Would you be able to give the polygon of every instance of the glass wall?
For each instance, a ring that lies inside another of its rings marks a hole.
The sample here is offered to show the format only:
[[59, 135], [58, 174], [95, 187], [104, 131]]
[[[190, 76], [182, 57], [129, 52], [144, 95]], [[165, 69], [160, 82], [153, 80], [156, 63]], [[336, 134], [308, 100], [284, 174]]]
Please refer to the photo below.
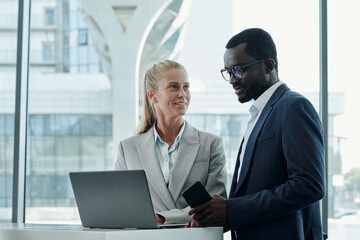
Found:
[[62, 22], [62, 36], [56, 41], [60, 43], [62, 41], [63, 45], [61, 51], [58, 53], [63, 56], [62, 61], [62, 72], [77, 73], [97, 73], [102, 72], [100, 61], [95, 49], [93, 42], [87, 27], [84, 21], [77, 0], [65, 0], [57, 2], [62, 3], [62, 7], [58, 6], [56, 10], [61, 11], [58, 19]]
[[[179, 58], [188, 70], [190, 76], [195, 84], [191, 85], [192, 95], [192, 100], [186, 119], [200, 129], [219, 135], [223, 138], [226, 152], [228, 176], [228, 189], [230, 188], [231, 180], [240, 143], [245, 132], [249, 116], [250, 103], [240, 104], [231, 86], [223, 80], [220, 74], [220, 70], [223, 66], [223, 55], [227, 41], [235, 34], [247, 28], [258, 27], [265, 29], [271, 34], [277, 46], [278, 53], [279, 75], [280, 79], [289, 86], [292, 90], [297, 91], [306, 96], [313, 104], [319, 111], [319, 6], [317, 1], [308, 0], [304, 1], [293, 1], [279, 0], [271, 1], [265, 0], [243, 1], [218, 1], [193, 1], [189, 19], [189, 25], [184, 49]], [[214, 31], [209, 31], [209, 28], [204, 27], [204, 23], [208, 24]], [[230, 239], [230, 234], [225, 234], [225, 239]], [[206, 14], [201, 14], [206, 5]], [[225, 13], [219, 18], [219, 12]], [[283, 24], [286, 18], [286, 25]]]
[[113, 169], [112, 142], [112, 116], [111, 87], [108, 77], [102, 73], [100, 62], [82, 17], [82, 13], [76, 0], [66, 0], [62, 1], [52, 0], [33, 0], [31, 8], [31, 20], [30, 48], [29, 109], [27, 145], [26, 191], [26, 223], [79, 223], [79, 218], [69, 180], [69, 172], [76, 171], [92, 171]]
[[[179, 58], [188, 70], [191, 79], [198, 87], [199, 81], [204, 88], [192, 88], [192, 98], [187, 119], [201, 129], [219, 135], [223, 137], [226, 151], [229, 180], [231, 179], [241, 139], [246, 129], [249, 113], [250, 103], [240, 104], [230, 84], [222, 79], [220, 70], [223, 66], [223, 55], [227, 41], [235, 34], [247, 28], [258, 27], [265, 29], [271, 34], [277, 46], [278, 54], [279, 78], [293, 90], [297, 91], [308, 97], [318, 111], [319, 105], [319, 7], [318, 2], [310, 0], [298, 2], [279, 0], [272, 1], [262, 0], [252, 1], [215, 1], [207, 2], [194, 0], [189, 18], [189, 25], [184, 49]], [[217, 31], [211, 31], [207, 28], [201, 27], [204, 23], [208, 23]], [[219, 19], [217, 12], [229, 13]], [[206, 5], [208, 14], [199, 14]], [[286, 18], [287, 25], [282, 24]]]
[[12, 210], [12, 200], [13, 166], [14, 142], [14, 122], [15, 100], [16, 59], [17, 43], [18, 4], [17, 0], [4, 0], [0, 2], [0, 85], [0, 165], [0, 222], [11, 222]]
[[[0, 116], [0, 222], [11, 222], [12, 193], [13, 171], [13, 160], [14, 138], [14, 114], [7, 114], [1, 113]], [[14, 106], [7, 106], [10, 108], [14, 109]], [[14, 91], [10, 94], [14, 95]], [[14, 96], [12, 96], [10, 97], [14, 99]]]
[[340, 108], [342, 113], [335, 117], [333, 121], [328, 124], [334, 128], [333, 134], [329, 133], [329, 174], [328, 178], [329, 216], [329, 239], [356, 239], [360, 232], [360, 163], [357, 149], [359, 144], [360, 129], [358, 126], [358, 119], [360, 115], [360, 111], [358, 105], [360, 101], [358, 83], [360, 79], [359, 75], [357, 71], [359, 62], [358, 57], [360, 53], [360, 30], [358, 26], [360, 19], [358, 12], [360, 11], [360, 5], [359, 1], [353, 0], [347, 0], [340, 2], [333, 0], [328, 1], [328, 31], [329, 79], [328, 83], [330, 92], [341, 92], [343, 95], [344, 106], [339, 105], [340, 100], [330, 103], [329, 108]]
[[29, 118], [27, 161], [26, 213], [27, 222], [69, 222], [77, 222], [78, 218], [72, 191], [69, 180], [68, 173], [72, 171], [95, 171], [107, 169], [112, 169], [113, 163], [109, 147], [112, 140], [111, 133], [112, 120], [111, 115], [70, 115], [48, 114], [46, 115], [30, 115]]
[[[113, 168], [114, 143], [114, 125], [118, 124], [114, 117], [114, 86], [121, 86], [116, 90], [120, 93], [129, 76], [123, 72], [132, 65], [112, 56], [132, 55], [118, 43], [123, 35], [115, 35], [115, 24], [109, 32], [103, 21], [87, 12], [92, 7], [80, 9], [78, 0], [32, 0], [30, 45], [29, 106], [26, 181], [26, 223], [78, 223], [79, 220], [68, 178], [69, 171], [104, 170]], [[140, 71], [162, 58], [171, 58], [180, 62], [187, 68], [190, 78], [192, 99], [186, 119], [197, 128], [222, 136], [226, 152], [229, 187], [239, 145], [248, 121], [250, 104], [240, 104], [230, 85], [223, 80], [219, 71], [223, 66], [223, 55], [227, 39], [245, 28], [258, 27], [266, 29], [275, 40], [278, 50], [279, 78], [293, 90], [304, 94], [319, 111], [319, 2], [311, 0], [298, 1], [276, 0], [272, 1], [264, 0], [243, 1], [237, 0], [193, 0], [184, 27], [179, 24], [176, 13], [183, 1], [177, 0], [159, 17], [147, 39], [141, 56]], [[360, 7], [356, 0], [345, 0], [340, 2], [332, 0], [328, 2], [329, 56], [329, 113], [328, 118], [329, 154], [329, 213], [329, 239], [348, 239], [359, 234], [360, 218], [360, 161], [356, 161], [356, 140], [360, 133], [356, 127], [359, 113], [357, 103], [356, 73], [360, 36], [357, 24], [360, 20], [358, 14]], [[14, 102], [17, 24], [17, 0], [1, 0], [0, 5], [0, 94], [1, 101], [0, 108], [0, 221], [9, 222], [11, 217], [14, 119]], [[116, 23], [125, 31], [131, 31], [131, 21], [135, 21], [116, 8]], [[117, 40], [114, 45], [106, 41], [115, 36]], [[112, 66], [114, 59], [123, 64]], [[140, 87], [143, 79], [139, 79]]]

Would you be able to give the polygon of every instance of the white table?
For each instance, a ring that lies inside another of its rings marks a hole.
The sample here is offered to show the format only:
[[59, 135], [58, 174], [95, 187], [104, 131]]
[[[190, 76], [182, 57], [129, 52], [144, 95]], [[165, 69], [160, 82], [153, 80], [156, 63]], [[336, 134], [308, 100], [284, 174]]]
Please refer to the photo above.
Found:
[[221, 227], [201, 228], [180, 228], [158, 229], [90, 229], [77, 225], [60, 225], [26, 224], [22, 224], [0, 223], [0, 240], [166, 240], [189, 240], [193, 239], [200, 240], [223, 240], [223, 230]]

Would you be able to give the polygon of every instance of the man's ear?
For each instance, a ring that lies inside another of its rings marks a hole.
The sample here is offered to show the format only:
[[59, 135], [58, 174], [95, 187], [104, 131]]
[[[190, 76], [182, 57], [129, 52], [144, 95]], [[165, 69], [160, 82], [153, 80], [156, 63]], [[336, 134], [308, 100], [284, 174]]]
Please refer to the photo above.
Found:
[[273, 70], [275, 65], [275, 61], [271, 58], [269, 59], [268, 59], [264, 62], [266, 73], [268, 74]]
[[155, 96], [154, 91], [150, 89], [150, 90], [147, 91], [147, 95], [149, 100], [154, 104], [157, 103], [157, 100]]

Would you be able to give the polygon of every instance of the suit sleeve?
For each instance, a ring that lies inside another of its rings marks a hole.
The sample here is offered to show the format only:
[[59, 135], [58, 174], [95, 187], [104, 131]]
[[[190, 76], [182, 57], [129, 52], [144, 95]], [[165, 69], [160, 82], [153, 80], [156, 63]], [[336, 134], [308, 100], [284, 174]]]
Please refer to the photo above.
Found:
[[[315, 110], [309, 101], [303, 98], [299, 98], [291, 103], [286, 103], [288, 106], [284, 114], [275, 116], [278, 125], [273, 126], [277, 134], [281, 135], [279, 146], [270, 146], [281, 148], [279, 156], [267, 156], [268, 158], [273, 157], [278, 158], [278, 163], [285, 161], [285, 165], [284, 169], [278, 169], [280, 166], [272, 166], [278, 171], [285, 171], [286, 177], [282, 183], [268, 189], [264, 189], [248, 195], [232, 198], [227, 201], [227, 212], [229, 221], [232, 229], [238, 229], [242, 224], [246, 224], [266, 221], [291, 214], [321, 199], [325, 194], [324, 155], [322, 128], [319, 118]], [[267, 154], [261, 149], [254, 149], [259, 154]], [[270, 178], [263, 181], [273, 181]], [[260, 174], [257, 178], [263, 178]]]

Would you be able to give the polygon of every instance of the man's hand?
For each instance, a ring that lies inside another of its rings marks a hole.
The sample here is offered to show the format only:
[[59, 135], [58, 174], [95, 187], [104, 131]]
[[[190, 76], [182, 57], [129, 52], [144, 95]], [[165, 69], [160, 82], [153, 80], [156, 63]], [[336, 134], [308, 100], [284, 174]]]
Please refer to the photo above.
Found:
[[226, 208], [226, 199], [223, 198], [217, 195], [213, 195], [211, 200], [205, 203], [200, 205], [193, 208], [189, 213], [190, 216], [193, 215], [193, 220], [197, 221], [195, 222], [193, 221], [188, 223], [188, 227], [195, 226], [205, 227], [212, 226], [223, 226], [228, 225], [228, 222]]

